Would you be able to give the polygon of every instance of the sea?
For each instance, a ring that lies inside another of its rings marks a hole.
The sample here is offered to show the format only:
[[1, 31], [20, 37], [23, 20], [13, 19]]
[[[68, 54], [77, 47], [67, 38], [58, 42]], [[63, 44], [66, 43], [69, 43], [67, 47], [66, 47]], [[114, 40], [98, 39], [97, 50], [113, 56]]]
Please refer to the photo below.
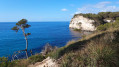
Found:
[[[74, 31], [69, 28], [69, 23], [71, 22], [66, 22], [66, 21], [64, 22], [28, 22], [29, 25], [31, 25], [31, 27], [26, 29], [25, 30], [26, 33], [30, 33], [32, 34], [28, 36], [28, 50], [32, 50], [33, 54], [35, 54], [40, 53], [44, 46], [48, 43], [53, 46], [62, 47], [69, 41], [81, 38], [81, 36], [79, 32]], [[26, 43], [24, 36], [23, 37], [23, 33], [20, 29], [18, 32], [16, 32], [10, 29], [14, 26], [15, 26], [16, 22], [0, 22], [0, 57], [7, 57], [13, 55], [16, 51], [23, 50], [26, 48], [26, 44], [25, 41]]]

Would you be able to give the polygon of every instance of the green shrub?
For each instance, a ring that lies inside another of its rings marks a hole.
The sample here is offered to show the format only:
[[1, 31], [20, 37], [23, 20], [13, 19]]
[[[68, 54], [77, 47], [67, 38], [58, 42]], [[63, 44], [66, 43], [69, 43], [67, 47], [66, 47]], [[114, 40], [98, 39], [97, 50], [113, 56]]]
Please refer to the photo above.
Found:
[[64, 49], [66, 48], [64, 47], [58, 49], [57, 50], [50, 53], [49, 54], [50, 57], [54, 59], [58, 59], [63, 55], [66, 53]]
[[10, 61], [12, 62], [8, 61], [8, 59], [4, 57], [0, 58], [0, 67], [26, 67], [30, 64], [34, 64], [34, 63], [43, 61], [45, 58], [45, 57], [40, 54], [41, 55], [34, 55], [28, 58], [29, 59], [24, 59], [12, 61]]
[[79, 31], [80, 33], [81, 29], [72, 29], [75, 31]]
[[34, 63], [43, 61], [46, 57], [42, 56], [44, 55], [38, 54], [40, 55], [34, 55], [28, 58], [30, 59], [28, 60], [30, 64], [34, 64]]
[[7, 67], [8, 65], [8, 59], [5, 57], [0, 57], [0, 67]]
[[106, 24], [98, 26], [97, 29], [97, 30], [104, 31], [110, 28], [112, 24], [110, 23], [106, 23]]
[[97, 28], [97, 30], [101, 31], [105, 31], [111, 29], [115, 29], [119, 28], [119, 18], [117, 16], [117, 20], [116, 18], [115, 22], [111, 23], [107, 23], [103, 25], [99, 25]]

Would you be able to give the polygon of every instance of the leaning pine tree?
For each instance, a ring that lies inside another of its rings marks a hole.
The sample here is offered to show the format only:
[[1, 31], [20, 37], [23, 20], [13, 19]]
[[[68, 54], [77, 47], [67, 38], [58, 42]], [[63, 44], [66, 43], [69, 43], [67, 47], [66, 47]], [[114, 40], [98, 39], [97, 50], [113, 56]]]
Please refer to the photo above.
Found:
[[29, 26], [31, 25], [27, 24], [27, 20], [25, 19], [23, 19], [19, 21], [15, 24], [17, 25], [13, 27], [12, 30], [16, 31], [17, 33], [19, 29], [21, 29], [23, 33], [24, 37], [25, 35], [26, 45], [26, 49], [25, 50], [27, 59], [28, 59], [28, 55], [27, 51], [28, 47], [28, 40], [27, 39], [28, 35], [32, 34], [30, 33], [25, 33], [25, 29], [31, 27]]

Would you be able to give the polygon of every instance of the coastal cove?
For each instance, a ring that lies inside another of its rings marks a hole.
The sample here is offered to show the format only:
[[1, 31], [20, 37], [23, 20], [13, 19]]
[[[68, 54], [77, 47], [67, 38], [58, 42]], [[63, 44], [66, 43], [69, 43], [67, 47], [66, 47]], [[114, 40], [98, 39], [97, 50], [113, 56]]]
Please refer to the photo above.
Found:
[[[73, 31], [70, 29], [69, 28], [69, 22], [30, 22], [28, 23], [32, 26], [30, 27], [32, 28], [26, 29], [26, 32], [31, 32], [31, 34], [28, 38], [29, 44], [28, 48], [29, 50], [31, 49], [33, 50], [33, 54], [39, 53], [43, 47], [43, 45], [44, 47], [46, 43], [49, 43], [53, 46], [61, 47], [63, 46], [69, 41], [73, 39], [77, 39], [81, 38], [81, 36], [79, 32]], [[0, 25], [0, 47], [1, 45], [0, 52], [0, 57], [4, 56], [8, 56], [12, 54], [16, 51], [20, 50], [24, 50], [25, 48], [25, 42], [24, 38], [23, 33], [19, 31], [18, 33], [15, 32], [10, 29], [15, 25], [15, 22], [1, 22]]]
[[113, 0], [105, 1], [107, 0], [84, 0], [51, 0], [0, 0], [0, 4], [1, 8], [0, 15], [0, 67], [119, 67], [119, 1]]

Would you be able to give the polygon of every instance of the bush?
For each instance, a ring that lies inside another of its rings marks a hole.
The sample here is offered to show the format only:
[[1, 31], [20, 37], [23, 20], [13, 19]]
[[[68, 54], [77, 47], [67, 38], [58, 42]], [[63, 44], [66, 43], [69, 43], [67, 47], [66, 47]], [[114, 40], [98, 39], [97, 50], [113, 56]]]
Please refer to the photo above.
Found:
[[98, 26], [97, 29], [97, 30], [104, 31], [110, 28], [111, 27], [111, 23], [106, 23], [106, 24]]
[[116, 18], [115, 22], [111, 23], [107, 23], [103, 25], [99, 25], [97, 28], [97, 30], [101, 31], [105, 31], [111, 29], [115, 29], [119, 28], [119, 18], [117, 16], [117, 20]]
[[57, 50], [50, 53], [49, 54], [50, 57], [54, 59], [58, 59], [63, 55], [66, 53], [64, 49], [66, 48], [63, 47], [58, 49]]
[[79, 31], [80, 33], [81, 29], [72, 29], [75, 31]]
[[7, 61], [9, 60], [5, 57], [0, 57], [0, 67], [7, 67], [8, 63]]
[[[6, 60], [0, 63], [0, 67], [27, 67], [28, 63], [27, 64], [27, 60], [23, 60], [25, 59], [21, 60], [10, 61], [9, 62], [7, 58]], [[5, 59], [4, 57], [3, 59]]]
[[40, 54], [41, 55], [34, 55], [28, 58], [29, 59], [24, 59], [12, 61], [8, 61], [8, 59], [4, 57], [0, 58], [0, 67], [26, 67], [30, 64], [34, 64], [34, 63], [43, 61], [45, 58], [45, 57]]
[[29, 58], [28, 60], [30, 64], [34, 64], [34, 63], [43, 61], [46, 57], [40, 54], [38, 55], [34, 55], [30, 57]]

